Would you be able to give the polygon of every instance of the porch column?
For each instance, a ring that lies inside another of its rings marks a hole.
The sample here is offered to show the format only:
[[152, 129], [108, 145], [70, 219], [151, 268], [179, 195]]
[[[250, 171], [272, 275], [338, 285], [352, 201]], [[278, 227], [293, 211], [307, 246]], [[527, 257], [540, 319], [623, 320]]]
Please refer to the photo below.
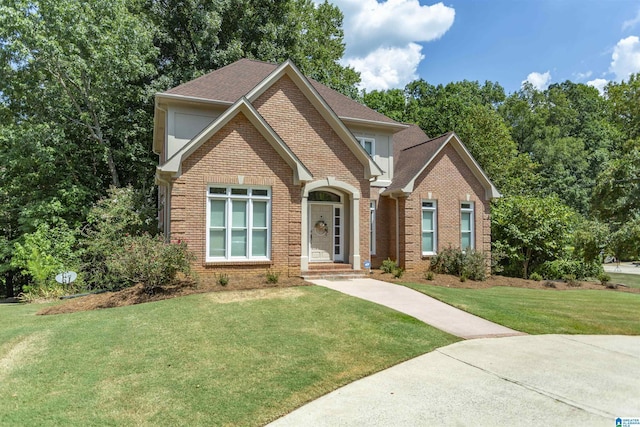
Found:
[[350, 261], [354, 270], [361, 270], [361, 260], [359, 251], [360, 247], [360, 196], [360, 192], [355, 192], [350, 195], [351, 202], [350, 223], [350, 239], [352, 246], [352, 253]]

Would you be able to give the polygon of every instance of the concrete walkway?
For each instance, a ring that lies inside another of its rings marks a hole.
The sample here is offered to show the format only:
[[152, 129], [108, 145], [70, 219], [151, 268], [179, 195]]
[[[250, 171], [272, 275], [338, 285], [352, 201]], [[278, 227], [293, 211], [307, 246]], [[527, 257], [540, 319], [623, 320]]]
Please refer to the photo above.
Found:
[[491, 322], [463, 311], [406, 287], [368, 278], [334, 281], [321, 279], [310, 281], [314, 284], [332, 289], [343, 293], [383, 305], [407, 314], [448, 333], [465, 339], [522, 335], [522, 333]]
[[640, 337], [618, 336], [591, 336], [544, 335], [468, 340], [444, 347], [350, 384], [306, 405], [269, 425], [275, 427], [298, 426], [429, 426], [433, 425], [456, 426], [616, 426], [615, 418], [640, 418]]
[[405, 287], [369, 279], [345, 281], [316, 280], [312, 283], [384, 305], [408, 314], [438, 328], [463, 338], [478, 338], [452, 344], [349, 384], [299, 408], [269, 425], [275, 427], [302, 426], [404, 426], [457, 425], [490, 426], [506, 425], [529, 426], [565, 426], [569, 425], [614, 426], [616, 418], [640, 418], [640, 337], [617, 336], [546, 335], [528, 336], [468, 314]]

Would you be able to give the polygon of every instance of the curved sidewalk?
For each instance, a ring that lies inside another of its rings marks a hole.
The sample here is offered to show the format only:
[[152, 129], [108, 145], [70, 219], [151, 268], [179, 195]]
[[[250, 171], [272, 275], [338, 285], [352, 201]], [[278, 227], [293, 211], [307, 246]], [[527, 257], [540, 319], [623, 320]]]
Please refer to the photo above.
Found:
[[332, 289], [346, 294], [383, 305], [407, 314], [448, 333], [465, 339], [525, 335], [525, 334], [491, 322], [453, 307], [421, 293], [403, 286], [368, 278], [363, 279], [341, 280], [336, 281], [320, 279], [309, 281], [314, 284]]

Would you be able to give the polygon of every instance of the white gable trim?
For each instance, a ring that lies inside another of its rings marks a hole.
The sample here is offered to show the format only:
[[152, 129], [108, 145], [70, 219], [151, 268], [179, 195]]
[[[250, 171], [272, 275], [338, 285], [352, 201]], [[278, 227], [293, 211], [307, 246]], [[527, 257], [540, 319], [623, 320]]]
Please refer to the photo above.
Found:
[[437, 151], [433, 155], [401, 191], [406, 194], [412, 193], [414, 189], [416, 180], [446, 146], [450, 143], [453, 147], [483, 186], [485, 189], [485, 196], [487, 200], [501, 197], [501, 195], [488, 177], [455, 133], [452, 133], [441, 145]]
[[270, 87], [282, 77], [286, 75], [291, 79], [331, 127], [345, 143], [350, 150], [365, 167], [365, 178], [368, 179], [383, 175], [383, 171], [368, 154], [355, 138], [345, 125], [311, 84], [308, 80], [290, 60], [287, 60], [250, 91], [245, 97], [252, 103]]
[[238, 114], [242, 113], [265, 138], [294, 171], [294, 181], [296, 184], [313, 180], [312, 174], [275, 132], [248, 101], [247, 99], [243, 97], [227, 110], [213, 122], [178, 151], [162, 165], [157, 167], [157, 174], [162, 175], [169, 175], [177, 179], [181, 174], [181, 169], [183, 161], [196, 151], [204, 142], [208, 141], [211, 137], [225, 126], [228, 122]]

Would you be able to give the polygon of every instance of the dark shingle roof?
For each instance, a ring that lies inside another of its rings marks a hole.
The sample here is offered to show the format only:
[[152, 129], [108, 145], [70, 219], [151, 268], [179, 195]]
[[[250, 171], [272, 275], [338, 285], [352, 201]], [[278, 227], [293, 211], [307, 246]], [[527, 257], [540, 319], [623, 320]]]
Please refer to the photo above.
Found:
[[[447, 141], [454, 132], [450, 132], [433, 139], [428, 139], [425, 133], [418, 127], [414, 125], [407, 129], [394, 135], [394, 177], [391, 185], [387, 188], [386, 192], [391, 192], [404, 189], [410, 181], [416, 177], [425, 166]], [[420, 133], [424, 137], [420, 143]], [[400, 139], [403, 133], [405, 138]]]
[[[164, 94], [179, 95], [229, 103], [233, 103], [249, 92], [278, 67], [278, 65], [249, 59], [242, 59], [231, 64], [166, 91]], [[394, 124], [399, 123], [365, 106], [314, 80], [309, 79], [312, 85], [338, 117], [373, 121]]]

